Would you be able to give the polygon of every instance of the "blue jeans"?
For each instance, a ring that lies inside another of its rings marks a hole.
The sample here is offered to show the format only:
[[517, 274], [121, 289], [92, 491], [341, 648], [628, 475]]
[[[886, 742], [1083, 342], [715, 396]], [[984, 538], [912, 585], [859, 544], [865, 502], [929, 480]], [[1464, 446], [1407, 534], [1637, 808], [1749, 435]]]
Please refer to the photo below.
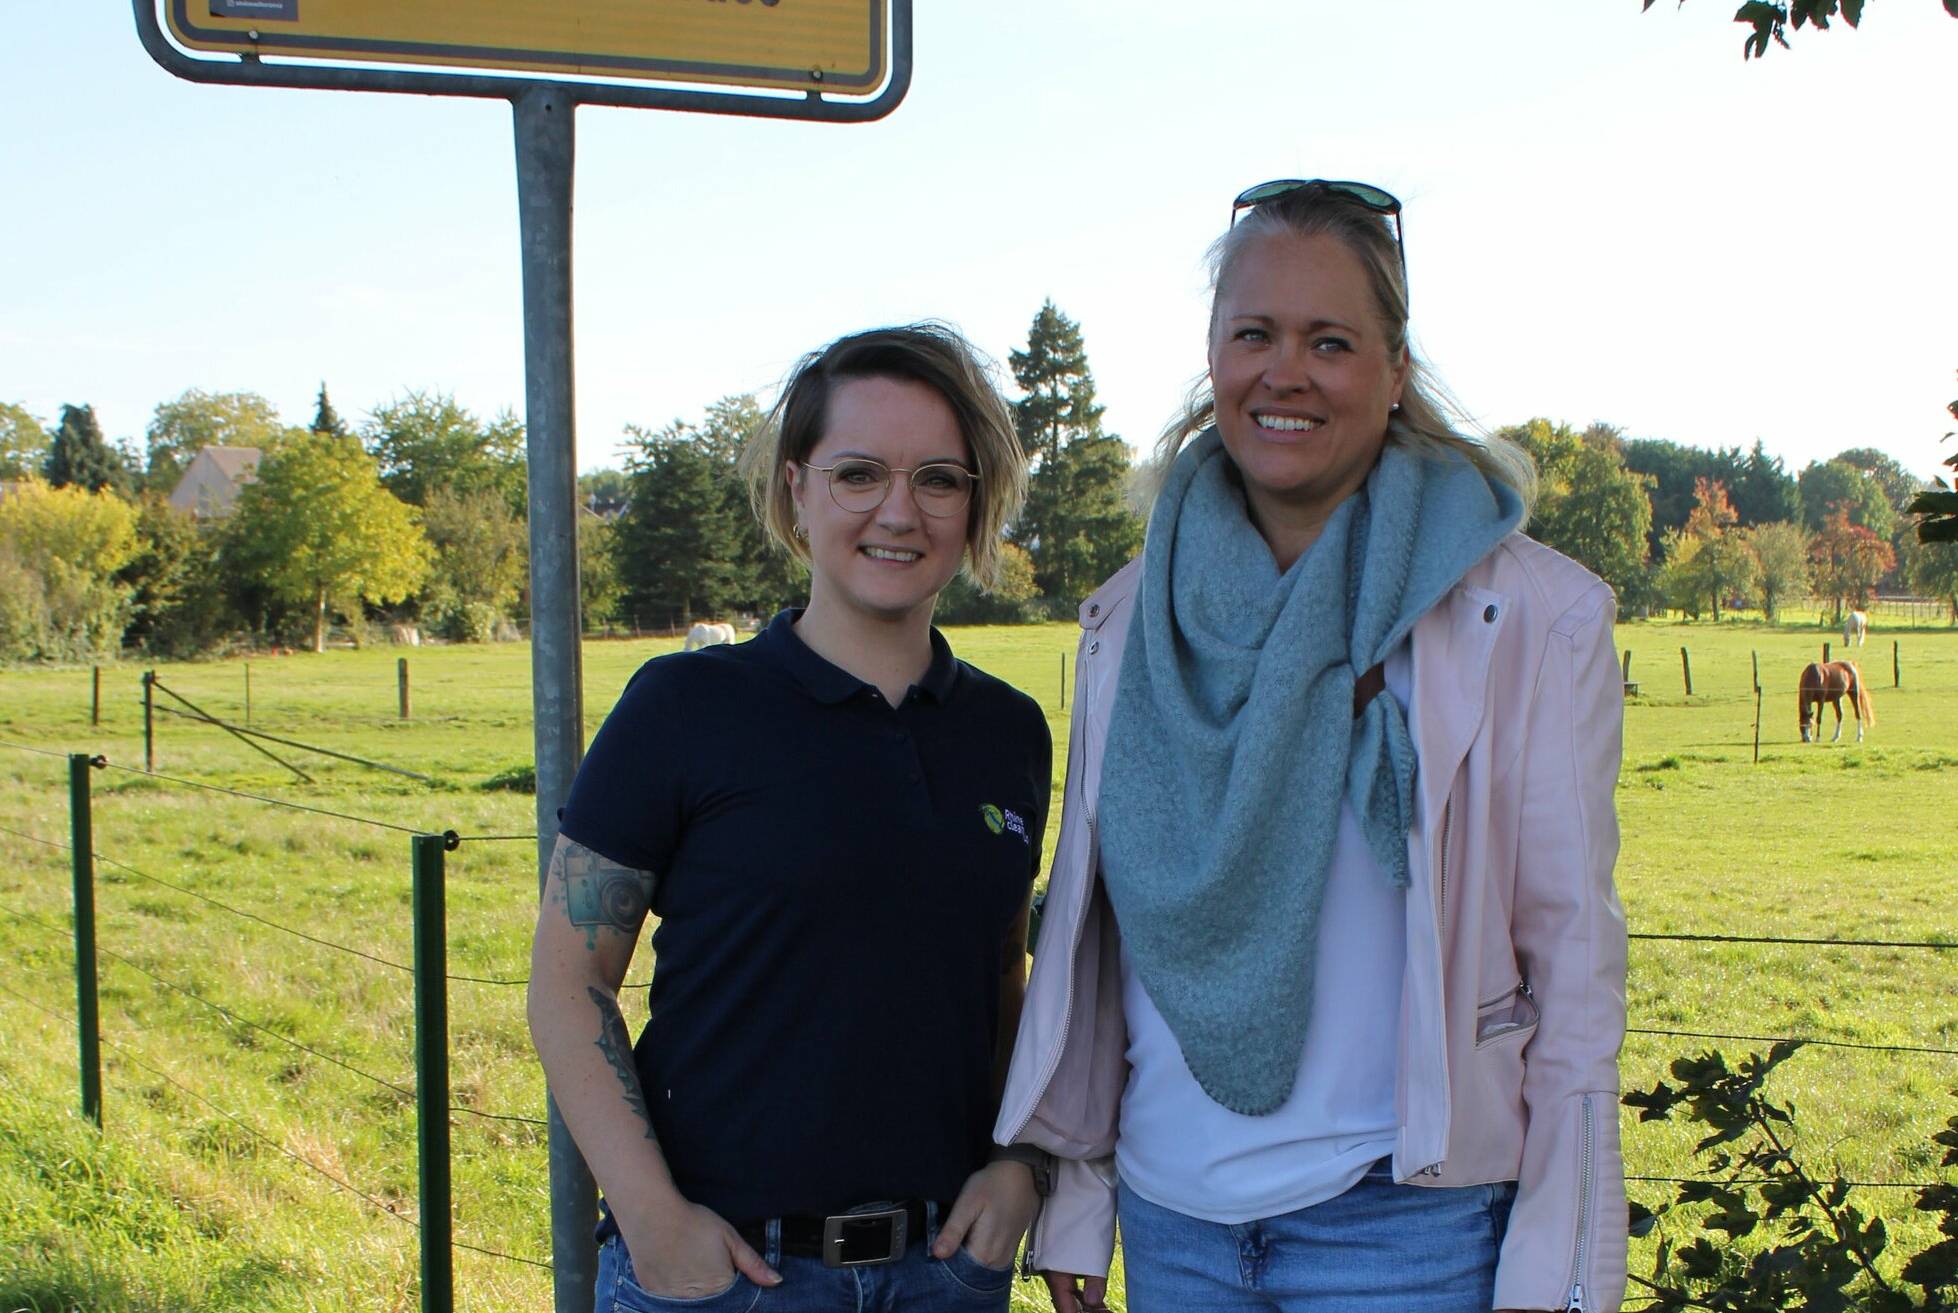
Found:
[[1130, 1313], [1293, 1313], [1490, 1313], [1495, 1267], [1515, 1190], [1514, 1182], [1456, 1188], [1395, 1185], [1383, 1159], [1350, 1191], [1320, 1204], [1283, 1215], [1235, 1225], [1199, 1220], [1140, 1198], [1125, 1185], [1120, 1190], [1119, 1215]]
[[779, 1286], [763, 1288], [737, 1272], [732, 1287], [718, 1294], [698, 1299], [669, 1299], [649, 1293], [637, 1284], [630, 1256], [608, 1215], [601, 1225], [596, 1285], [596, 1313], [667, 1313], [683, 1309], [699, 1313], [907, 1313], [942, 1310], [1005, 1313], [1013, 1277], [1012, 1270], [986, 1267], [963, 1248], [943, 1262], [930, 1256], [929, 1247], [939, 1231], [936, 1205], [926, 1204], [926, 1236], [913, 1238], [900, 1261], [850, 1268], [826, 1268], [819, 1258], [780, 1253], [779, 1223], [770, 1223], [762, 1256], [784, 1279]]

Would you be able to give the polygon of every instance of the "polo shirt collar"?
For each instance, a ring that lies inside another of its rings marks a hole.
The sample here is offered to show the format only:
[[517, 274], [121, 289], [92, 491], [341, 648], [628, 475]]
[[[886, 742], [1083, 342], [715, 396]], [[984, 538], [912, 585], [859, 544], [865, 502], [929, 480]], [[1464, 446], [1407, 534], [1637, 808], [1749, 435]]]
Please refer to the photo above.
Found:
[[[818, 701], [827, 704], [842, 703], [870, 685], [818, 655], [796, 634], [794, 626], [805, 608], [784, 608], [771, 621], [762, 635], [774, 660]], [[916, 686], [941, 705], [949, 698], [959, 679], [959, 664], [942, 634], [934, 626], [930, 633], [933, 660]]]

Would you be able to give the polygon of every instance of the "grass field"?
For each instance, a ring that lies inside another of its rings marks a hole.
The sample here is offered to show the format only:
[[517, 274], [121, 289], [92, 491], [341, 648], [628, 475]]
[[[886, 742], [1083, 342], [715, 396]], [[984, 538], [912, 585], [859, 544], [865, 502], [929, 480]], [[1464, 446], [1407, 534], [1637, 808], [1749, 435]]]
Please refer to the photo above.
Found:
[[[108, 756], [94, 777], [106, 1128], [100, 1136], [78, 1117], [68, 853], [66, 761], [0, 746], [0, 1036], [0, 1310], [392, 1310], [417, 1308], [412, 1022], [409, 930], [409, 837], [399, 829], [281, 809], [160, 778], [222, 785], [413, 829], [464, 834], [449, 862], [450, 972], [491, 982], [523, 976], [535, 888], [534, 844], [534, 820], [530, 796], [480, 787], [531, 756], [527, 647], [426, 648], [411, 653], [415, 718], [395, 718], [395, 650], [255, 658], [251, 664], [253, 726], [433, 776], [432, 785], [280, 748], [316, 779], [309, 786], [215, 729], [160, 716], [158, 779], [142, 774], [139, 667], [105, 667], [103, 724], [90, 726], [88, 670], [0, 671], [0, 743]], [[1818, 628], [1642, 622], [1619, 629], [1642, 691], [1628, 706], [1619, 880], [1633, 932], [1955, 941], [1950, 820], [1958, 793], [1958, 631], [1876, 628], [1862, 658], [1879, 722], [1864, 745], [1796, 742], [1793, 679], [1828, 634]], [[1630, 1005], [1634, 1028], [1958, 1049], [1958, 980], [1950, 952], [1638, 940], [1633, 944]], [[549, 1242], [542, 1128], [542, 1085], [524, 1032], [520, 986], [459, 980], [451, 988], [456, 1240], [458, 1306], [464, 1310], [547, 1309]], [[1958, 1057], [1811, 1046], [1785, 1066], [1774, 1089], [1799, 1107], [1803, 1152], [1859, 1181], [1924, 1181], [1938, 1171], [1927, 1137], [1951, 1113]], [[1064, 761], [1061, 657], [1073, 651], [1072, 626], [951, 630], [955, 650], [1039, 698]], [[217, 716], [243, 717], [242, 662], [160, 666], [159, 680]], [[584, 678], [592, 728], [639, 662], [676, 644], [651, 640], [587, 645]], [[1683, 1175], [1692, 1134], [1625, 1120], [1628, 1171], [1635, 1176]], [[1625, 1048], [1625, 1083], [1649, 1087], [1673, 1057], [1715, 1043], [1737, 1056], [1748, 1044], [1634, 1033]], [[1905, 1241], [1926, 1239], [1903, 1190], [1865, 1192]], [[1750, 653], [1758, 651], [1766, 694], [1757, 766]], [[1680, 646], [1690, 649], [1695, 695], [1682, 691]], [[1901, 644], [1902, 689], [1892, 690], [1891, 641]], [[1634, 1182], [1633, 1195], [1655, 1203], [1666, 1187]], [[1015, 1308], [1047, 1307], [1029, 1283]]]

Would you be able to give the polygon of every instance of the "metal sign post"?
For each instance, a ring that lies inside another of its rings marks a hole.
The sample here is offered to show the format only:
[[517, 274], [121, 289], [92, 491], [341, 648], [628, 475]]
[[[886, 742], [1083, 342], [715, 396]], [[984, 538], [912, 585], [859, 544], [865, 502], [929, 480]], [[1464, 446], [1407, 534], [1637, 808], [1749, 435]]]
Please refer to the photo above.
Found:
[[[139, 39], [156, 62], [178, 77], [196, 82], [505, 99], [513, 105], [523, 282], [539, 888], [543, 884], [557, 820], [582, 754], [583, 736], [573, 402], [571, 205], [577, 105], [594, 104], [808, 121], [866, 122], [891, 113], [908, 92], [912, 65], [912, 0], [746, 0], [689, 7], [611, 0], [132, 0]], [[591, 1313], [594, 1298], [596, 1201], [593, 1180], [551, 1101], [548, 1109], [555, 1306], [557, 1313]], [[654, 85], [648, 81], [760, 88], [772, 95]], [[514, 71], [614, 78], [603, 83], [510, 76]], [[226, 58], [201, 58], [186, 50], [212, 51]]]

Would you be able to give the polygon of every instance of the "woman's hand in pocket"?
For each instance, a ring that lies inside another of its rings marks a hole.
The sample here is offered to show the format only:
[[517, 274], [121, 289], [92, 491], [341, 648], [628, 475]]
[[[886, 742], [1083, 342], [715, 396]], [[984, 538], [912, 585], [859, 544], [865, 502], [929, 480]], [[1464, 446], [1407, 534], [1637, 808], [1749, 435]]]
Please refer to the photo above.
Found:
[[763, 1287], [779, 1284], [781, 1278], [727, 1221], [706, 1207], [682, 1201], [670, 1211], [640, 1219], [616, 1216], [637, 1284], [649, 1293], [667, 1299], [700, 1299], [719, 1294], [731, 1288], [738, 1272]]
[[934, 1258], [947, 1259], [962, 1245], [981, 1264], [997, 1269], [1010, 1269], [1022, 1238], [1033, 1221], [1039, 1201], [1030, 1169], [1018, 1162], [1002, 1161], [988, 1164], [968, 1178], [941, 1226], [931, 1251]]

